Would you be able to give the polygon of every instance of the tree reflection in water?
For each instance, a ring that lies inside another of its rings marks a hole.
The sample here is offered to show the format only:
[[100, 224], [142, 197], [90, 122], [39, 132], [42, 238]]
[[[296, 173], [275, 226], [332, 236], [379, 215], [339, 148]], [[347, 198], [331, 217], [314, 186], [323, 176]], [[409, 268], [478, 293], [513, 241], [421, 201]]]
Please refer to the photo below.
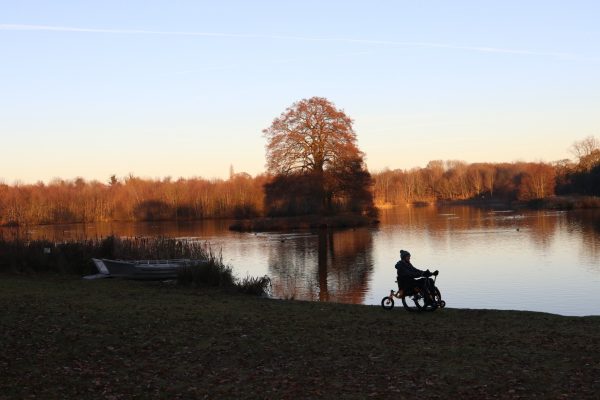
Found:
[[273, 282], [274, 296], [282, 298], [292, 298], [304, 300], [313, 300], [363, 304], [371, 277], [374, 263], [372, 253], [372, 233], [368, 228], [361, 229], [338, 231], [320, 230], [315, 234], [307, 234], [301, 238], [296, 237], [289, 241], [283, 240], [275, 246], [269, 247], [269, 273]]
[[579, 257], [593, 272], [600, 273], [600, 265], [598, 261], [600, 258], [600, 210], [579, 210], [577, 211], [572, 211], [566, 214], [567, 226], [567, 230], [571, 233], [579, 231], [582, 239], [582, 243], [580, 247]]

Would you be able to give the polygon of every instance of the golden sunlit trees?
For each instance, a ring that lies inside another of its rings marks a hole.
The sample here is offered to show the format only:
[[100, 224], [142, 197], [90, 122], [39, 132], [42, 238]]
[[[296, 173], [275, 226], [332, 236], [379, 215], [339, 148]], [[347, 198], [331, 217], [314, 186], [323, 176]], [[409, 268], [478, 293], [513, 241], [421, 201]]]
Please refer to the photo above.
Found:
[[417, 168], [407, 171], [398, 170], [394, 171], [387, 170], [373, 174], [376, 191], [376, 200], [380, 203], [399, 204], [424, 201], [443, 201], [495, 199], [508, 201], [517, 200], [531, 200], [544, 198], [555, 194], [556, 179], [556, 165], [544, 163], [482, 163], [468, 164], [462, 161], [448, 161], [436, 160], [428, 163], [426, 168]]
[[207, 218], [221, 218], [244, 217], [260, 215], [263, 209], [263, 186], [267, 179], [263, 174], [253, 178], [246, 174], [236, 174], [227, 180], [208, 180], [199, 178], [171, 180], [169, 177], [162, 180], [150, 180], [138, 178], [131, 175], [119, 181], [113, 179], [106, 184], [95, 181], [87, 182], [80, 178], [73, 181], [56, 179], [48, 184], [40, 183], [30, 185], [16, 184], [12, 186], [0, 184], [0, 225], [24, 225], [114, 221], [161, 220], [193, 220]]
[[352, 126], [352, 120], [325, 98], [315, 97], [296, 102], [277, 118], [273, 122], [271, 126], [263, 131], [268, 141], [267, 148], [267, 164], [268, 172], [276, 175], [297, 172], [305, 173], [322, 172], [337, 164], [343, 164], [346, 160], [358, 158], [362, 159], [362, 154], [356, 146], [356, 135]]
[[[327, 213], [368, 208], [372, 206], [372, 197], [370, 191], [371, 179], [364, 165], [363, 154], [357, 147], [356, 136], [352, 126], [353, 121], [342, 111], [337, 109], [330, 101], [321, 97], [313, 97], [296, 102], [272, 122], [271, 126], [263, 131], [267, 140], [266, 153], [268, 172], [275, 177], [273, 182], [266, 187], [267, 197], [271, 211], [278, 208], [278, 213], [294, 214]], [[294, 196], [290, 196], [290, 185], [295, 185]]]
[[554, 195], [556, 180], [556, 169], [551, 165], [543, 163], [528, 163], [523, 166], [523, 171], [521, 174], [518, 189], [518, 199], [525, 200], [542, 199], [549, 196]]

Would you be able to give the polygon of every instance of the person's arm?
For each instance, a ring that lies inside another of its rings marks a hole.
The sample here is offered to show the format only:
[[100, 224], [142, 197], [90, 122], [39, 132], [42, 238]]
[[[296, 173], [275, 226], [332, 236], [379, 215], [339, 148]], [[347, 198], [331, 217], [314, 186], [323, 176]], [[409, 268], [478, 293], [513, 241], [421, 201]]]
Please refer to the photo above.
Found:
[[425, 275], [425, 271], [418, 269], [411, 264], [409, 264], [406, 269], [407, 271], [407, 275], [414, 279], [417, 278], [423, 277]]

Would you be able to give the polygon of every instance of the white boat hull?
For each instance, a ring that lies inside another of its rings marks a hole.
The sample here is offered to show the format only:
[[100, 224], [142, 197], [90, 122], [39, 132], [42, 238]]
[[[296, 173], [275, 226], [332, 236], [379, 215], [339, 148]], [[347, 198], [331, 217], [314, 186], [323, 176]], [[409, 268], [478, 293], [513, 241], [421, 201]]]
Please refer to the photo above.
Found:
[[130, 260], [132, 261], [123, 260], [95, 259], [94, 257], [93, 261], [97, 268], [100, 276], [142, 280], [160, 280], [173, 279], [177, 278], [178, 270], [184, 267], [194, 265], [205, 262], [200, 260], [181, 259], [171, 260]]

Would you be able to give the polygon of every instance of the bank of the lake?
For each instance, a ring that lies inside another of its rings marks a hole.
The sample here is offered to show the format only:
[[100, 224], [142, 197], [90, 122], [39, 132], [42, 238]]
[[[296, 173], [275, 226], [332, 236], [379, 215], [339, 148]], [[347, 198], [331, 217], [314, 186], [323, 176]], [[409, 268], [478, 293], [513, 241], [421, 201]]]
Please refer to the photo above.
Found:
[[428, 205], [455, 206], [460, 205], [478, 207], [490, 209], [519, 209], [542, 210], [573, 210], [596, 209], [600, 208], [600, 197], [593, 196], [571, 195], [554, 195], [539, 199], [525, 200], [505, 200], [489, 198], [480, 198], [463, 200], [441, 201], [429, 203], [423, 202], [418, 202], [417, 205], [423, 204]]
[[446, 309], [418, 316], [398, 309], [387, 312], [376, 306], [274, 300], [224, 293], [214, 290], [193, 290], [165, 284], [113, 280], [87, 281], [57, 276], [27, 277], [2, 274], [0, 278], [1, 340], [0, 365], [0, 399], [159, 398], [399, 398], [595, 398], [600, 388], [600, 317], [565, 317], [541, 313], [481, 310]]

